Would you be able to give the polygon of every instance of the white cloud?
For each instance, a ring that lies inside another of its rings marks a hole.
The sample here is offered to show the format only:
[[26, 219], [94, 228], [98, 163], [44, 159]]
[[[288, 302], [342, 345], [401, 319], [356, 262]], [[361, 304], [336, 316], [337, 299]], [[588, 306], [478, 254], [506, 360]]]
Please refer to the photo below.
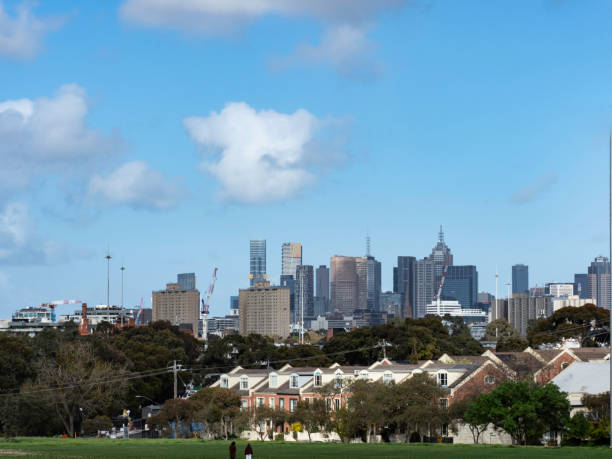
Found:
[[[245, 103], [228, 103], [220, 113], [212, 112], [208, 117], [192, 117], [184, 119], [184, 126], [191, 138], [203, 149], [219, 154], [217, 161], [204, 161], [202, 168], [217, 178], [221, 186], [221, 195], [227, 199], [249, 203], [269, 202], [290, 197], [316, 179], [315, 173], [306, 167], [319, 160], [318, 156], [325, 147], [324, 143], [317, 143], [319, 135], [330, 124], [320, 120], [305, 110], [301, 109], [292, 114], [285, 114], [270, 110], [257, 111]], [[315, 145], [319, 151], [314, 150]]]
[[126, 0], [121, 7], [120, 13], [124, 20], [144, 26], [169, 28], [197, 34], [210, 35], [225, 35], [234, 32], [263, 17], [270, 15], [277, 15], [296, 18], [307, 17], [324, 23], [327, 29], [322, 38], [319, 46], [301, 44], [297, 46], [292, 56], [276, 62], [279, 67], [300, 63], [300, 58], [305, 62], [320, 64], [329, 64], [343, 75], [348, 76], [362, 75], [364, 68], [369, 76], [375, 76], [380, 70], [380, 65], [374, 60], [374, 47], [367, 34], [380, 13], [403, 6], [407, 0], [144, 0]]
[[29, 2], [24, 2], [16, 7], [14, 17], [12, 17], [4, 10], [2, 2], [0, 0], [0, 56], [8, 58], [22, 59], [34, 57], [42, 49], [42, 40], [45, 33], [56, 29], [61, 25], [63, 21], [56, 18], [38, 18], [32, 12]]
[[103, 204], [110, 205], [126, 205], [137, 209], [166, 210], [176, 206], [180, 198], [185, 195], [180, 185], [169, 181], [162, 173], [153, 169], [146, 163], [142, 161], [131, 161], [122, 165], [106, 176], [96, 175], [90, 179], [88, 191], [91, 197]]
[[6, 265], [43, 264], [48, 264], [66, 261], [74, 257], [77, 253], [52, 240], [44, 240], [34, 229], [34, 225], [30, 216], [29, 206], [22, 202], [13, 202], [7, 204], [0, 212], [0, 264]]
[[118, 149], [121, 143], [117, 135], [106, 135], [87, 126], [86, 119], [89, 112], [89, 106], [85, 89], [75, 84], [61, 86], [51, 98], [25, 99], [0, 101], [0, 160], [3, 164], [0, 174], [0, 179], [3, 187], [15, 187], [27, 185], [31, 176], [36, 173], [57, 169], [68, 164], [72, 170], [79, 164], [74, 161], [90, 160], [99, 155], [110, 153]]

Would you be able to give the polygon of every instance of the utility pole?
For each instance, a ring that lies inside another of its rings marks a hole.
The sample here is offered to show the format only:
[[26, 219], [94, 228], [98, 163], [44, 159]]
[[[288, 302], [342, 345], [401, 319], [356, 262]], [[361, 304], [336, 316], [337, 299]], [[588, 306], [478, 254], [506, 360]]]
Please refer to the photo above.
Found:
[[124, 273], [125, 267], [122, 265], [120, 269], [121, 271], [121, 304], [122, 310], [124, 307]]
[[107, 318], [110, 325], [111, 320], [110, 315], [110, 298], [109, 300], [110, 294], [110, 261], [112, 257], [111, 258], [110, 253], [111, 252], [107, 251], [107, 255], [105, 257], [107, 261]]
[[[610, 133], [609, 145], [610, 165], [610, 174], [609, 178], [610, 180], [609, 184], [610, 188], [610, 231], [610, 258], [612, 261], [612, 130]], [[609, 346], [611, 346], [612, 340], [612, 307], [611, 307], [608, 327], [609, 329]], [[609, 393], [611, 403], [612, 401], [612, 364], [610, 364], [610, 388]], [[612, 422], [610, 422], [610, 448], [612, 448]], [[610, 405], [610, 418], [612, 421], [612, 402]]]
[[178, 390], [177, 389], [177, 362], [175, 359], [173, 362], [173, 367], [172, 367], [174, 378], [174, 399], [176, 399]]
[[495, 320], [499, 319], [499, 315], [498, 298], [498, 282], [499, 278], [498, 269], [496, 265], [495, 282], [496, 282], [495, 287], [495, 316], [496, 314]]

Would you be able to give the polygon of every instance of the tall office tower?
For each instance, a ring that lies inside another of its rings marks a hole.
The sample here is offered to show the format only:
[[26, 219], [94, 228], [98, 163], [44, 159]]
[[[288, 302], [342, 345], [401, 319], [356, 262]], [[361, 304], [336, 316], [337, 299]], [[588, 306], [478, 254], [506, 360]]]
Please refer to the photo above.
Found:
[[371, 312], [376, 312], [380, 311], [381, 280], [381, 263], [372, 256], [369, 255], [364, 258], [366, 269], [366, 309]]
[[416, 262], [415, 267], [415, 309], [413, 312], [413, 318], [419, 318], [424, 317], [426, 314], [427, 305], [432, 302], [434, 295], [435, 276], [434, 263], [431, 259], [425, 258]]
[[476, 267], [472, 265], [462, 266], [453, 265], [455, 266], [449, 266], [442, 292], [443, 299], [448, 300], [458, 300], [463, 309], [470, 309], [476, 306], [478, 302], [478, 273]]
[[415, 287], [416, 275], [416, 258], [411, 256], [397, 256], [397, 266], [394, 270], [394, 292], [400, 294], [400, 318], [416, 318], [416, 291]]
[[280, 286], [283, 287], [288, 288], [290, 292], [290, 319], [291, 323], [296, 323], [295, 304], [295, 279], [293, 275], [280, 275]]
[[295, 289], [295, 302], [296, 322], [301, 322], [302, 318], [302, 306], [303, 308], [304, 319], [315, 319], [314, 302], [314, 268], [310, 265], [299, 265], [296, 270]]
[[523, 264], [517, 264], [512, 266], [512, 294], [524, 293], [529, 296], [529, 285], [528, 266]]
[[565, 297], [569, 297], [574, 295], [574, 283], [547, 283], [545, 288], [546, 290], [546, 294], [556, 298]]
[[266, 268], [266, 240], [250, 240], [250, 275], [249, 273], [250, 285], [253, 286], [257, 282], [261, 282], [267, 279]]
[[194, 290], [196, 287], [196, 278], [195, 273], [183, 273], [177, 275], [177, 281], [180, 285], [182, 290]]
[[524, 336], [526, 336], [529, 324], [529, 322], [538, 319], [548, 317], [553, 314], [553, 302], [552, 297], [531, 297], [523, 294], [514, 296], [507, 300], [507, 321], [511, 324]]
[[574, 293], [582, 299], [588, 299], [588, 274], [574, 274]]
[[239, 327], [241, 335], [255, 334], [266, 335], [274, 335], [283, 338], [287, 337], [290, 332], [290, 303], [290, 293], [288, 288], [277, 286], [270, 286], [269, 282], [265, 281], [256, 283], [252, 288], [239, 290], [239, 302], [240, 308], [239, 319], [240, 325]]
[[439, 237], [436, 246], [432, 250], [430, 258], [434, 263], [434, 276], [435, 288], [437, 289], [440, 285], [445, 266], [448, 260], [449, 267], [453, 265], [453, 255], [452, 255], [449, 247], [445, 244], [442, 226], [440, 226]]
[[234, 316], [235, 315], [239, 315], [239, 296], [230, 296], [230, 315]]
[[357, 262], [355, 257], [333, 256], [330, 261], [330, 309], [333, 311], [337, 310], [346, 315], [351, 315], [358, 306], [359, 294], [359, 281], [357, 273]]
[[416, 292], [416, 313], [413, 317], [424, 317], [426, 314], [427, 305], [433, 301], [440, 285], [446, 264], [453, 266], [453, 256], [449, 248], [444, 241], [444, 233], [441, 225], [440, 230], [436, 246], [432, 249], [432, 253], [425, 259], [417, 261], [416, 266], [415, 286]]
[[329, 285], [330, 273], [329, 268], [325, 265], [320, 265], [316, 270], [316, 288], [315, 292], [317, 297], [323, 298], [327, 301], [329, 301]]
[[200, 325], [200, 293], [195, 287], [192, 289], [183, 289], [179, 283], [168, 283], [165, 290], [152, 292], [153, 304], [153, 321], [163, 320], [168, 321], [182, 330], [192, 333], [195, 337], [199, 337], [201, 332]]
[[302, 264], [302, 247], [301, 243], [293, 242], [282, 243], [282, 275], [293, 275], [295, 280], [297, 266]]
[[610, 263], [607, 257], [599, 256], [594, 259], [588, 269], [588, 298], [595, 299], [597, 303], [597, 306], [610, 309], [611, 304]]

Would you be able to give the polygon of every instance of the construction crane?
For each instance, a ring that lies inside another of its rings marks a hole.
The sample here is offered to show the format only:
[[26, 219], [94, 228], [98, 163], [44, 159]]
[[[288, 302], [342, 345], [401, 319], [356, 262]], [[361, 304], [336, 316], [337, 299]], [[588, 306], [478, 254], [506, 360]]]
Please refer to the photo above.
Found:
[[203, 326], [202, 335], [203, 339], [207, 339], [207, 317], [209, 313], [210, 300], [214, 290], [215, 283], [217, 278], [216, 277], [218, 269], [216, 266], [213, 271], [213, 275], [212, 276], [210, 285], [208, 290], [206, 299], [202, 301], [202, 322]]
[[80, 300], [57, 300], [48, 303], [44, 303], [40, 305], [40, 307], [47, 308], [47, 307], [51, 309], [51, 321], [54, 322], [56, 321], [56, 315], [55, 310], [56, 306], [66, 304], [80, 304], [83, 302]]
[[135, 325], [138, 325], [142, 314], [143, 308], [143, 297], [141, 297], [141, 301], [139, 310], [135, 321]]
[[449, 265], [450, 260], [450, 256], [446, 257], [445, 265], [441, 280], [437, 294], [437, 315], [441, 317], [441, 296], [443, 287], [446, 277]]

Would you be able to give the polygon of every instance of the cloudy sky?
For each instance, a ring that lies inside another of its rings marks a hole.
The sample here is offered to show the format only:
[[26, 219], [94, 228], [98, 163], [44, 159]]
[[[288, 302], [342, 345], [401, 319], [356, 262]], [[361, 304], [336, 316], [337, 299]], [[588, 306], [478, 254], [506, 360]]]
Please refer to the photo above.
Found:
[[197, 272], [199, 288], [205, 292], [214, 266], [220, 267], [211, 309], [214, 315], [227, 311], [230, 295], [247, 286], [249, 238], [268, 240], [268, 270], [273, 280], [278, 280], [282, 241], [301, 241], [306, 264], [328, 264], [331, 254], [363, 255], [366, 233], [372, 237], [372, 252], [383, 262], [383, 289], [392, 288], [392, 268], [398, 255], [427, 256], [442, 224], [457, 264], [477, 264], [481, 290], [494, 291], [493, 275], [498, 264], [503, 292], [513, 263], [528, 263], [532, 285], [572, 279], [593, 257], [607, 252], [608, 135], [612, 122], [611, 1], [531, 0], [509, 2], [429, 0], [110, 0], [102, 2], [0, 0], [0, 318], [18, 308], [64, 298], [102, 304], [106, 298], [106, 249], [111, 251], [111, 301], [121, 303], [119, 266], [125, 265], [125, 305], [150, 304], [151, 291], [163, 288], [179, 272]]

